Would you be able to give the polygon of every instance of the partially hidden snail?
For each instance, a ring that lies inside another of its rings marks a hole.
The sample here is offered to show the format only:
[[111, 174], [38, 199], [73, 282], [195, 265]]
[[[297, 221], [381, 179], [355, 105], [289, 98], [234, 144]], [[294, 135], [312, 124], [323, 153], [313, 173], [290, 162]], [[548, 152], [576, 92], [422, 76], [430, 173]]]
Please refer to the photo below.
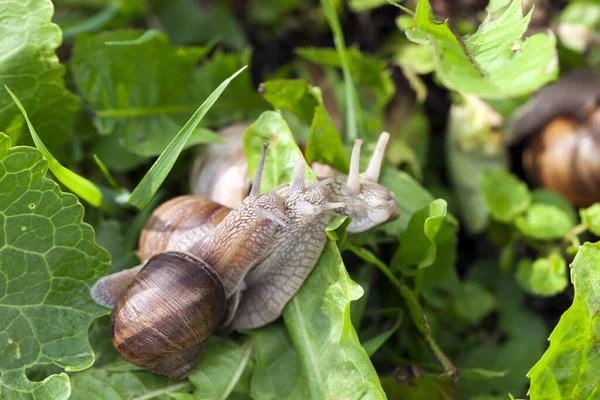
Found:
[[524, 171], [528, 181], [534, 185], [545, 187], [562, 195], [575, 206], [584, 207], [600, 201], [600, 80], [591, 71], [577, 70], [565, 76], [557, 82], [548, 85], [540, 90], [515, 114], [506, 141], [510, 145], [522, 142], [524, 147], [521, 157]]
[[111, 318], [111, 334], [114, 347], [128, 362], [175, 379], [185, 378], [198, 362], [208, 338], [218, 328], [227, 331], [260, 327], [278, 318], [287, 302], [294, 296], [315, 265], [327, 241], [325, 228], [334, 212], [349, 215], [357, 219], [356, 229], [363, 231], [397, 218], [400, 213], [392, 193], [377, 183], [389, 135], [384, 132], [381, 136], [367, 170], [361, 174], [359, 168], [361, 140], [357, 140], [353, 149], [349, 176], [340, 175], [320, 182], [304, 181], [305, 160], [298, 161], [293, 181], [266, 193], [260, 193], [260, 185], [267, 147], [265, 143], [259, 167], [249, 195], [232, 209], [214, 203], [199, 195], [185, 195], [169, 200], [154, 211], [140, 238], [139, 247], [142, 265], [103, 277], [91, 288], [91, 295], [97, 303], [114, 309]]

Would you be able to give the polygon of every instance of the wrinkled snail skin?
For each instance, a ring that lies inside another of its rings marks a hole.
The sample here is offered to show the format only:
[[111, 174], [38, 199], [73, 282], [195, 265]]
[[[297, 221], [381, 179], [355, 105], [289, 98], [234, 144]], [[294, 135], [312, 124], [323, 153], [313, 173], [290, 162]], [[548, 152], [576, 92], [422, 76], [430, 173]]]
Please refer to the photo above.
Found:
[[200, 259], [188, 253], [178, 252], [164, 252], [153, 256], [135, 277], [125, 294], [118, 300], [111, 318], [111, 332], [113, 345], [123, 358], [129, 362], [160, 374], [166, 375], [173, 379], [186, 377], [196, 364], [203, 351], [207, 339], [219, 325], [225, 313], [226, 304], [224, 290], [219, 278], [209, 265]]
[[257, 328], [273, 321], [280, 316], [285, 306], [297, 292], [316, 264], [327, 241], [325, 230], [334, 210], [344, 208], [344, 203], [332, 202], [332, 194], [326, 185], [316, 182], [304, 182], [305, 163], [302, 159], [297, 165], [295, 181], [287, 187], [288, 191], [285, 197], [285, 213], [289, 220], [289, 228], [280, 230], [267, 257], [246, 275], [244, 280], [245, 288], [241, 292], [234, 318], [227, 328], [236, 330]]
[[563, 77], [557, 82], [548, 85], [537, 92], [528, 103], [516, 112], [506, 139], [507, 144], [511, 145], [523, 141], [525, 145], [520, 159], [527, 179], [532, 185], [545, 187], [563, 196], [576, 207], [586, 207], [600, 200], [600, 80], [589, 71], [577, 70]]

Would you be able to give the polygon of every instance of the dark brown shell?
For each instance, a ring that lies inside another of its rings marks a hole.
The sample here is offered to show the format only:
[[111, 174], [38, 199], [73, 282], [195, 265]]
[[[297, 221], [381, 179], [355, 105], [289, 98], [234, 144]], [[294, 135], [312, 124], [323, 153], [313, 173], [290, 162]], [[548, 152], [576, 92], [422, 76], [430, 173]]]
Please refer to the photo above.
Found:
[[[584, 207], [600, 201], [600, 125], [592, 119], [583, 124], [567, 118], [556, 118], [539, 133], [533, 137], [523, 153], [523, 165], [529, 180], [538, 185], [543, 186], [562, 195], [576, 206]], [[600, 115], [600, 110], [595, 112]]]
[[226, 303], [224, 290], [219, 278], [209, 265], [191, 254], [180, 252], [164, 252], [152, 257], [134, 279], [123, 296], [118, 301], [112, 314], [111, 323], [112, 344], [124, 359], [131, 363], [177, 380], [186, 377], [196, 364], [204, 349], [207, 339], [219, 325], [225, 315]]
[[199, 227], [205, 224], [219, 224], [232, 209], [216, 203], [202, 196], [196, 195], [184, 195], [171, 199], [155, 209], [142, 231], [139, 241], [138, 246], [141, 262], [144, 262], [154, 255], [166, 250], [188, 250], [186, 249], [179, 249], [167, 248], [170, 239], [173, 234], [185, 234], [185, 232]]

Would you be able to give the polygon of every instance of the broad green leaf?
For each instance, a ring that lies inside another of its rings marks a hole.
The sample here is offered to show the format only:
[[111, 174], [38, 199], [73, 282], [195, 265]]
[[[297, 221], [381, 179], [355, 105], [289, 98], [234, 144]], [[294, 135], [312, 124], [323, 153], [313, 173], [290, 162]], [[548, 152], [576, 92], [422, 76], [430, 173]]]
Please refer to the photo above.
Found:
[[261, 84], [261, 92], [265, 100], [271, 104], [276, 109], [289, 111], [295, 114], [306, 124], [311, 124], [316, 107], [321, 103], [314, 95], [313, 89], [307, 81], [303, 80], [270, 80]]
[[[54, 52], [61, 44], [62, 39], [60, 29], [50, 21], [54, 12], [51, 0], [24, 0], [22, 1], [4, 1], [0, 3], [2, 34], [0, 38], [0, 52], [3, 56], [0, 61], [0, 84], [10, 87], [21, 100], [24, 106], [30, 112], [32, 124], [38, 127], [40, 137], [44, 140], [53, 154], [69, 141], [79, 99], [66, 89], [64, 79], [65, 69]], [[31, 142], [27, 135], [22, 135], [26, 130], [22, 116], [14, 102], [7, 93], [0, 93], [0, 131], [6, 132], [14, 144]]]
[[475, 33], [466, 38], [457, 37], [451, 30], [447, 21], [440, 23], [431, 20], [432, 12], [428, 0], [420, 0], [415, 15], [415, 28], [425, 34], [433, 51], [437, 67], [437, 75], [447, 88], [488, 98], [514, 97], [530, 93], [557, 77], [558, 65], [555, 47], [555, 38], [552, 32], [534, 34], [526, 39], [522, 40], [531, 19], [531, 12], [523, 17], [522, 0], [514, 0], [501, 16], [494, 19], [490, 14]]
[[[447, 204], [445, 200], [441, 199], [437, 199], [428, 205], [422, 208], [413, 215], [404, 234], [400, 238], [400, 245], [394, 258], [398, 260], [396, 267], [402, 269], [403, 273], [412, 275], [416, 273], [416, 270], [430, 266], [436, 260], [436, 236], [446, 218], [447, 210]], [[412, 270], [408, 267], [413, 267], [416, 269]]]
[[117, 206], [115, 199], [105, 195], [99, 187], [87, 179], [64, 167], [54, 157], [49, 151], [39, 137], [20, 101], [9, 88], [5, 88], [21, 112], [28, 126], [31, 135], [36, 146], [48, 163], [48, 168], [60, 182], [81, 198], [96, 207], [100, 207], [110, 212], [116, 212]]
[[[291, 182], [297, 161], [303, 159], [303, 155], [297, 146], [293, 136], [286, 122], [279, 113], [272, 111], [266, 111], [257, 119], [255, 123], [249, 126], [244, 135], [244, 149], [248, 163], [250, 176], [254, 176], [262, 152], [263, 142], [267, 141], [271, 143], [268, 149], [261, 184], [261, 191], [266, 192], [271, 190], [283, 183]], [[315, 180], [314, 174], [308, 168], [304, 178]]]
[[109, 254], [95, 243], [93, 228], [82, 221], [83, 208], [75, 196], [61, 192], [57, 184], [46, 178], [47, 164], [38, 150], [27, 147], [10, 147], [10, 139], [0, 133], [0, 219], [4, 227], [0, 235], [0, 310], [2, 331], [0, 337], [0, 390], [3, 398], [9, 399], [58, 398], [67, 399], [70, 389], [66, 374], [54, 375], [41, 382], [32, 382], [25, 376], [25, 370], [33, 367], [53, 364], [69, 371], [82, 370], [92, 365], [94, 357], [87, 338], [88, 328], [94, 319], [106, 313], [105, 309], [95, 304], [89, 295], [90, 286], [109, 270]]
[[600, 353], [597, 339], [600, 332], [599, 317], [600, 292], [597, 290], [600, 285], [600, 244], [585, 243], [579, 250], [571, 267], [571, 278], [576, 292], [572, 305], [561, 317], [549, 338], [550, 344], [548, 349], [527, 375], [531, 380], [529, 395], [532, 399], [546, 400], [555, 399], [592, 399], [600, 396], [600, 389], [597, 372], [600, 368]]
[[207, 98], [183, 127], [163, 152], [131, 194], [126, 202], [140, 209], [145, 207], [155, 194], [173, 166], [176, 160], [204, 116], [235, 77], [241, 73], [246, 67], [244, 66], [239, 70], [222, 82]]
[[496, 308], [496, 299], [491, 293], [475, 281], [467, 281], [462, 284], [459, 293], [454, 300], [453, 308], [457, 315], [464, 320], [473, 325], [478, 324], [482, 319]]
[[580, 215], [582, 221], [595, 236], [600, 236], [600, 203], [595, 203], [595, 204], [587, 208], [580, 210]]
[[485, 170], [482, 175], [481, 184], [481, 193], [483, 200], [491, 215], [495, 219], [501, 222], [509, 223], [513, 221], [518, 215], [527, 210], [531, 202], [531, 196], [525, 183], [522, 182], [514, 175], [502, 168], [498, 167]]
[[577, 224], [578, 220], [577, 213], [571, 204], [565, 198], [554, 192], [550, 190], [546, 189], [537, 189], [532, 192], [532, 203], [539, 203], [554, 206], [560, 209], [569, 219], [573, 225]]
[[312, 398], [319, 399], [324, 397], [343, 398], [385, 398], [378, 376], [366, 352], [360, 343], [350, 318], [350, 302], [363, 295], [363, 288], [351, 281], [345, 269], [335, 242], [329, 241], [319, 261], [300, 290], [284, 309], [283, 318], [303, 366], [305, 376], [309, 376], [309, 390]]
[[[205, 99], [208, 93], [199, 94], [194, 88], [193, 69], [196, 64], [207, 52], [202, 48], [176, 48], [171, 46], [164, 34], [157, 35], [140, 44], [112, 46], [105, 43], [133, 40], [141, 35], [142, 31], [128, 30], [97, 34], [82, 34], [77, 37], [73, 50], [72, 65], [76, 84], [92, 110], [93, 122], [102, 135], [118, 135], [120, 145], [130, 152], [144, 156], [150, 156], [160, 154], [193, 111], [197, 108], [197, 103]], [[195, 129], [188, 145], [219, 140], [212, 132], [206, 129]], [[222, 80], [203, 83], [212, 89]]]
[[255, 366], [251, 380], [251, 389], [250, 393], [254, 399], [268, 400], [293, 399], [303, 400], [309, 398], [308, 385], [302, 366], [288, 334], [281, 324], [276, 323], [267, 325], [263, 328], [249, 331], [248, 334], [252, 337], [254, 345]]
[[231, 340], [217, 336], [210, 337], [209, 343], [197, 366], [190, 375], [189, 379], [195, 387], [193, 394], [197, 399], [216, 400], [222, 400], [226, 399], [239, 388], [242, 393], [247, 393], [249, 389], [249, 381], [253, 365], [251, 358], [253, 348], [252, 341], [247, 341], [241, 345]]
[[516, 280], [524, 291], [534, 295], [548, 297], [561, 293], [566, 288], [568, 284], [566, 262], [562, 256], [553, 252], [551, 255], [545, 258], [540, 258], [533, 262], [528, 259], [523, 259], [519, 261], [516, 273]]
[[192, 385], [187, 380], [177, 381], [170, 380], [165, 376], [153, 374], [146, 371], [120, 371], [112, 365], [107, 365], [101, 368], [94, 368], [73, 375], [71, 379], [72, 391], [71, 400], [85, 400], [93, 398], [108, 400], [148, 399], [167, 400], [171, 398], [168, 394], [191, 389]]
[[[363, 395], [369, 398], [385, 398], [377, 374], [367, 354], [360, 344], [350, 320], [350, 302], [359, 298], [363, 293], [362, 288], [350, 280], [342, 262], [338, 249], [333, 241], [329, 241], [315, 267], [299, 291], [286, 306], [283, 313], [284, 322], [300, 359], [304, 375], [310, 378], [308, 385], [309, 398], [319, 399], [325, 397], [358, 398]], [[263, 178], [263, 192], [292, 180], [296, 161], [302, 156], [287, 125], [281, 116], [274, 112], [266, 112], [246, 131], [244, 142], [250, 171], [254, 171], [257, 166], [263, 139], [271, 141]], [[312, 172], [307, 170], [308, 177], [313, 180]]]
[[344, 149], [341, 138], [323, 104], [320, 104], [315, 111], [314, 118], [311, 125], [310, 132], [306, 149], [306, 157], [308, 162], [316, 161], [330, 165], [339, 171], [347, 173], [349, 166], [349, 161]]
[[537, 203], [533, 205], [529, 208], [524, 216], [517, 217], [515, 221], [515, 225], [524, 236], [536, 239], [545, 240], [558, 239], [562, 238], [573, 228], [574, 224], [562, 210], [555, 206]]
[[381, 229], [390, 235], [398, 237], [407, 229], [409, 222], [416, 211], [434, 201], [434, 197], [419, 183], [407, 173], [398, 170], [394, 168], [383, 167], [381, 177], [379, 183], [395, 193], [395, 200], [400, 209], [400, 217], [396, 220], [382, 226]]

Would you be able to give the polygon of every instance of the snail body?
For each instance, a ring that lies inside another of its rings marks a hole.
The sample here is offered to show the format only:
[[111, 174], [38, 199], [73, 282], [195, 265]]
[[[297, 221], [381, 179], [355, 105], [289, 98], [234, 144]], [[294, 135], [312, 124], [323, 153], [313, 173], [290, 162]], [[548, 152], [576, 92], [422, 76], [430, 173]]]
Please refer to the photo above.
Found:
[[[260, 182], [266, 154], [266, 145], [249, 195], [232, 209], [213, 203], [199, 195], [181, 196], [165, 203], [153, 213], [139, 240], [142, 265], [101, 278], [90, 291], [97, 303], [110, 307], [116, 303], [111, 331], [116, 349], [130, 362], [172, 377], [181, 378], [187, 375], [201, 354], [204, 342], [215, 329], [233, 330], [258, 328], [278, 318], [286, 304], [293, 297], [316, 264], [327, 241], [325, 228], [334, 212], [342, 214], [349, 205], [354, 208], [351, 215], [357, 219], [356, 231], [363, 231], [398, 216], [398, 208], [390, 191], [376, 184], [389, 134], [383, 133], [369, 166], [361, 175], [359, 168], [361, 140], [356, 141], [353, 151], [349, 175], [331, 178], [320, 182], [304, 181], [305, 160], [297, 162], [294, 180], [267, 193], [260, 194]], [[193, 334], [186, 339], [187, 347], [178, 342], [165, 351], [166, 345], [157, 350], [142, 350], [146, 347], [153, 348], [158, 343], [150, 336], [145, 341], [142, 330], [162, 329], [160, 319], [145, 318], [145, 312], [139, 312], [137, 302], [145, 302], [147, 297], [157, 296], [159, 305], [164, 303], [164, 318], [175, 312], [182, 314], [168, 323], [177, 333], [191, 328], [188, 324], [200, 326], [204, 336]], [[194, 265], [180, 268], [197, 272], [206, 282], [179, 279], [173, 274], [172, 285], [153, 281], [153, 275], [167, 269], [164, 254], [173, 260]], [[207, 294], [202, 299], [190, 300], [190, 317], [176, 306], [167, 306], [171, 301], [178, 302], [181, 296], [190, 296], [188, 291], [201, 291]], [[124, 350], [123, 344], [131, 335], [127, 326], [143, 323], [136, 336], [140, 341]], [[159, 289], [155, 292], [147, 288], [145, 294], [138, 292], [143, 285], [162, 285], [169, 290]], [[218, 304], [202, 318], [197, 319], [209, 300]], [[215, 275], [221, 287], [198, 290], [202, 285], [213, 285]]]

